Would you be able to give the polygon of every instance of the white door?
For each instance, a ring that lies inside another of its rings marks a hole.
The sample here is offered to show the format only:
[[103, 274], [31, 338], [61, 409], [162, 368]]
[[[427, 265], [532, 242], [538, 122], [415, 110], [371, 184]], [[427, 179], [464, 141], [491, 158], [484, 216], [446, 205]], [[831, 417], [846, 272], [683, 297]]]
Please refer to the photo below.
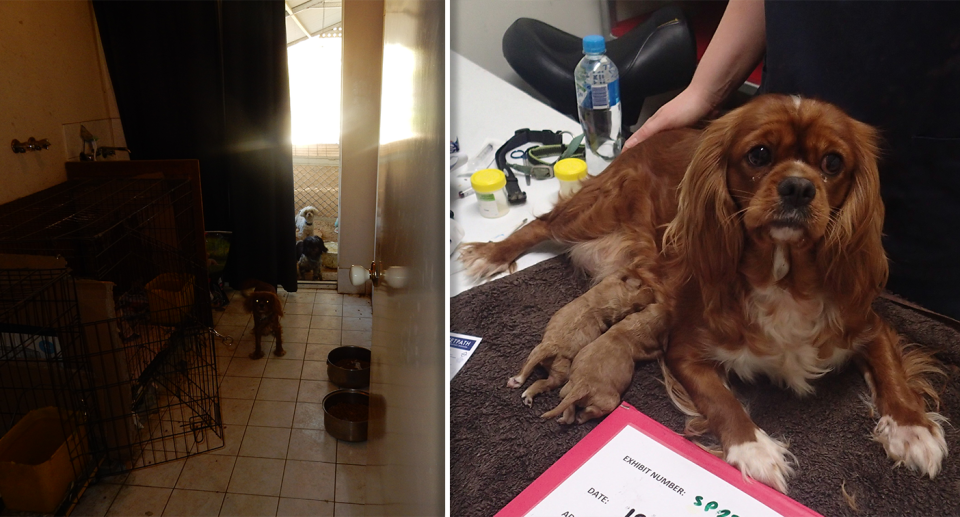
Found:
[[371, 415], [368, 448], [366, 500], [366, 515], [442, 515], [444, 507], [445, 427], [445, 364], [447, 360], [445, 325], [445, 215], [444, 190], [448, 148], [444, 132], [444, 2], [436, 0], [407, 1], [389, 0], [384, 1], [384, 43], [380, 141], [378, 167], [375, 260], [380, 263], [388, 280], [374, 286], [371, 383]]

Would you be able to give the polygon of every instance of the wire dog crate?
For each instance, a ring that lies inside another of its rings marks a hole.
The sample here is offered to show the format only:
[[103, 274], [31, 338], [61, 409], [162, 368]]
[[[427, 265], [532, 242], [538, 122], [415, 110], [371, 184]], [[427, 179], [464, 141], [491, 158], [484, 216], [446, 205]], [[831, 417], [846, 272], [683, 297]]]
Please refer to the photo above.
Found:
[[166, 309], [135, 317], [126, 316], [82, 325], [89, 349], [87, 359], [97, 381], [94, 389], [100, 416], [97, 423], [104, 435], [105, 472], [112, 473], [174, 460], [221, 447], [223, 436], [217, 387], [216, 357], [210, 330], [194, 321], [184, 320], [171, 326], [167, 322], [182, 315], [177, 309]]
[[[11, 254], [61, 256], [74, 276], [80, 317], [70, 334], [80, 341], [82, 352], [69, 357], [87, 373], [79, 377], [88, 384], [81, 392], [86, 405], [91, 452], [98, 462], [103, 475], [182, 458], [223, 446], [223, 429], [220, 408], [208, 278], [202, 257], [198, 259], [198, 226], [199, 210], [189, 180], [96, 178], [69, 181], [0, 207], [0, 251]], [[0, 395], [24, 389], [24, 385], [0, 385]]]
[[101, 179], [69, 180], [34, 194], [0, 206], [0, 250], [6, 253], [59, 256], [65, 258], [75, 277], [114, 282], [120, 294], [137, 293], [152, 279], [171, 280], [175, 276], [196, 287], [177, 299], [170, 302], [190, 307], [192, 315], [208, 324], [212, 323], [210, 310], [205, 264], [196, 257], [195, 244], [198, 239], [195, 220], [203, 215], [196, 212], [189, 180]]
[[[95, 451], [104, 449], [98, 433], [91, 433], [89, 423], [98, 419], [91, 386], [92, 377], [80, 324], [80, 316], [74, 284], [65, 269], [37, 270], [0, 270], [0, 437], [17, 442], [2, 446], [3, 468], [14, 470], [6, 475], [5, 484], [34, 482], [38, 479], [11, 480], [10, 476], [29, 478], [32, 471], [20, 464], [44, 461], [46, 465], [43, 477], [56, 484], [56, 499], [48, 501], [21, 501], [19, 503], [49, 505], [47, 511], [60, 504], [60, 498], [75, 501], [86, 481], [90, 479], [98, 465]], [[26, 496], [25, 489], [16, 493], [1, 493], [6, 503], [15, 497], [36, 499], [43, 489]], [[60, 449], [60, 455], [52, 454], [50, 459], [35, 455], [54, 448]]]

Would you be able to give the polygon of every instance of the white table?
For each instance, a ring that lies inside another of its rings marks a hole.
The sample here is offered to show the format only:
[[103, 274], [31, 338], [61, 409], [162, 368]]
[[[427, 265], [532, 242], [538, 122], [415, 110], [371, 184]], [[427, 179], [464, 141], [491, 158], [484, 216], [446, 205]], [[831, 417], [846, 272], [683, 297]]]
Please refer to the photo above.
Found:
[[[456, 53], [450, 52], [450, 91], [451, 95], [450, 138], [459, 141], [461, 150], [472, 158], [489, 141], [494, 141], [494, 151], [514, 134], [517, 129], [568, 131], [577, 136], [582, 131], [578, 122], [567, 117]], [[463, 242], [483, 242], [503, 240], [519, 226], [550, 210], [556, 202], [559, 186], [558, 179], [532, 180], [528, 187], [523, 174], [517, 174], [521, 189], [527, 193], [527, 202], [522, 205], [511, 205], [509, 214], [492, 220], [479, 214], [475, 195], [459, 198], [458, 190], [469, 186], [469, 177], [456, 177], [469, 171], [465, 165], [450, 172], [450, 206], [455, 219], [464, 229]], [[464, 274], [456, 252], [451, 257], [450, 296], [454, 296], [476, 285], [476, 281]], [[558, 248], [550, 246], [541, 246], [517, 260], [518, 271], [557, 255]]]

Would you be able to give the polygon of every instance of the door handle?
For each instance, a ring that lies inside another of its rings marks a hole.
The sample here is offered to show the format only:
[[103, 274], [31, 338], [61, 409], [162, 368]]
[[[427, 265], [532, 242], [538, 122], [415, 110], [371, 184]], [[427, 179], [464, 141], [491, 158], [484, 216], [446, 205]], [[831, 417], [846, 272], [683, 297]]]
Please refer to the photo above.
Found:
[[377, 287], [382, 280], [387, 286], [397, 289], [402, 289], [407, 285], [408, 277], [408, 272], [407, 268], [398, 266], [392, 266], [383, 271], [380, 262], [373, 262], [369, 270], [360, 265], [352, 265], [350, 271], [351, 283], [355, 286], [359, 287], [364, 285], [368, 279]]
[[378, 262], [372, 262], [369, 270], [359, 265], [352, 265], [350, 271], [351, 282], [354, 286], [359, 287], [365, 285], [368, 278], [375, 287], [379, 284], [380, 276], [380, 266]]

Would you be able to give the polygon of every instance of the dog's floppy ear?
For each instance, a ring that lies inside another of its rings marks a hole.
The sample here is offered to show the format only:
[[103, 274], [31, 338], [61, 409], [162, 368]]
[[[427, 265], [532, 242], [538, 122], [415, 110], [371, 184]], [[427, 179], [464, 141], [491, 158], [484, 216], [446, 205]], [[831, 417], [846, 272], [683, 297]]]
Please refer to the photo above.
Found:
[[736, 111], [712, 122], [705, 130], [691, 162], [678, 188], [678, 212], [664, 234], [664, 249], [671, 254], [671, 259], [680, 269], [685, 278], [698, 282], [701, 291], [705, 312], [720, 314], [721, 304], [735, 291], [737, 271], [744, 243], [744, 238], [739, 214], [727, 188], [727, 156], [738, 117]]
[[303, 254], [303, 246], [304, 248], [303, 240], [300, 240], [296, 242], [296, 256], [298, 260]]
[[283, 311], [282, 304], [278, 295], [273, 293], [267, 293], [272, 297], [274, 313], [279, 318], [283, 316]]
[[880, 182], [877, 160], [879, 135], [873, 127], [851, 119], [852, 144], [856, 163], [853, 182], [840, 209], [831, 216], [824, 238], [824, 244], [819, 251], [818, 259], [826, 272], [825, 282], [841, 299], [837, 300], [845, 310], [856, 312], [869, 306], [886, 283], [888, 275], [888, 264], [881, 240], [882, 230], [885, 212], [880, 192]]

